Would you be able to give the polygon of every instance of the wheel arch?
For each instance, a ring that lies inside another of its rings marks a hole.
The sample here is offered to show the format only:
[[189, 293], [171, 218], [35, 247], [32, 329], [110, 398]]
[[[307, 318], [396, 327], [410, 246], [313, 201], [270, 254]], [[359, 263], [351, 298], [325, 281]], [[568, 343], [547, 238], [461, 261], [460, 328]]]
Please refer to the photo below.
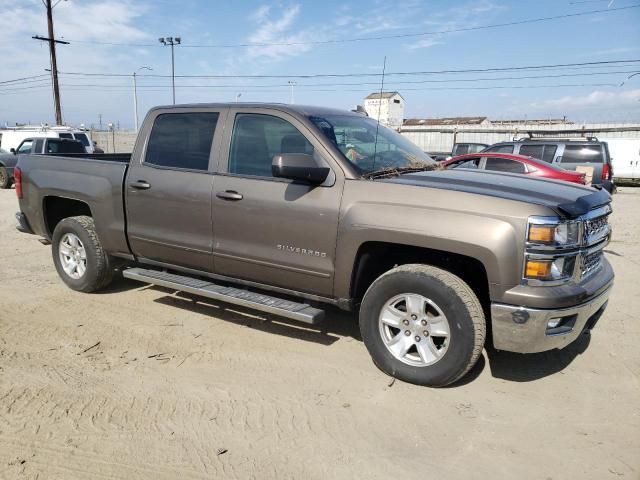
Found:
[[52, 238], [55, 228], [63, 219], [75, 216], [85, 215], [93, 218], [93, 214], [88, 203], [77, 199], [52, 195], [43, 197], [42, 209], [45, 225], [49, 238]]
[[459, 277], [467, 283], [477, 295], [484, 308], [489, 309], [490, 305], [489, 280], [486, 267], [481, 261], [476, 258], [454, 252], [418, 246], [378, 241], [369, 241], [361, 244], [355, 257], [352, 271], [350, 295], [358, 303], [368, 288], [379, 276], [397, 266], [415, 263], [420, 263], [441, 268]]

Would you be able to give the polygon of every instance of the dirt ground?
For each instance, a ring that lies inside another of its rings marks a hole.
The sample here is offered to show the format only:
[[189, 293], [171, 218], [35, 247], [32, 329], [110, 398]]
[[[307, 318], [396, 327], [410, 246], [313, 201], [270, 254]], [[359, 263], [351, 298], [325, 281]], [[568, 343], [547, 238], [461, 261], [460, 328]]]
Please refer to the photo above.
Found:
[[607, 250], [618, 276], [609, 307], [594, 332], [564, 350], [527, 356], [487, 351], [465, 382], [446, 389], [428, 389], [393, 381], [374, 367], [348, 314], [330, 310], [327, 333], [214, 303], [194, 302], [170, 291], [120, 279], [103, 294], [80, 294], [65, 287], [54, 270], [49, 247], [15, 230], [13, 213], [18, 209], [14, 190], [0, 192], [0, 478], [5, 479], [194, 479], [207, 478], [348, 479], [352, 478], [453, 479], [515, 478], [520, 479], [640, 479], [640, 324], [637, 311], [640, 304], [640, 189], [623, 188], [614, 198], [614, 238]]

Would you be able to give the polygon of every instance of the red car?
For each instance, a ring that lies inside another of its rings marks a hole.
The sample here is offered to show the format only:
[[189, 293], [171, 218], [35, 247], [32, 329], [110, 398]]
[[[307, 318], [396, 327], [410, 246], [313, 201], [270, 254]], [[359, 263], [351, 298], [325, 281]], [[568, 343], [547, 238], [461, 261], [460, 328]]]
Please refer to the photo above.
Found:
[[565, 170], [542, 160], [520, 155], [486, 152], [483, 154], [469, 154], [457, 156], [442, 162], [446, 169], [455, 168], [461, 168], [516, 173], [532, 176], [565, 181], [582, 184], [586, 184], [585, 174], [573, 171]]

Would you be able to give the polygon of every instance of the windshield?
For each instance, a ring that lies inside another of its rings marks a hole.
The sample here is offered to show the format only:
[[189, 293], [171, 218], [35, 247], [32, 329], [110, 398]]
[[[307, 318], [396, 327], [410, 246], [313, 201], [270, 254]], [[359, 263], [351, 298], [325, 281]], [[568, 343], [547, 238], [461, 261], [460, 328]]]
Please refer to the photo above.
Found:
[[329, 141], [335, 144], [349, 162], [356, 167], [361, 175], [365, 175], [375, 171], [392, 168], [417, 167], [429, 166], [435, 163], [433, 159], [414, 144], [394, 131], [382, 125], [378, 126], [376, 121], [368, 117], [352, 115], [327, 115], [322, 117], [314, 116], [308, 117], [311, 121]]

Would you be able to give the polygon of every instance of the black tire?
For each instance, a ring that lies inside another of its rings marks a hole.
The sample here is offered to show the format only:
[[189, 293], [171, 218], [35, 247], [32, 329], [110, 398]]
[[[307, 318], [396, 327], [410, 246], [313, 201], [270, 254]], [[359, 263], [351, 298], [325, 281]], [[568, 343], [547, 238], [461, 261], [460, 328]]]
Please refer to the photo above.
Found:
[[[480, 302], [470, 287], [458, 277], [442, 269], [422, 264], [410, 264], [395, 268], [387, 272], [374, 281], [365, 294], [360, 308], [359, 321], [362, 338], [375, 364], [384, 372], [396, 378], [414, 384], [434, 387], [445, 386], [455, 382], [464, 376], [476, 363], [483, 349], [486, 332], [484, 313]], [[407, 364], [394, 356], [386, 345], [379, 322], [381, 311], [390, 300], [403, 294], [416, 294], [432, 301], [446, 317], [449, 325], [449, 335], [444, 353], [435, 363], [419, 366]]]
[[13, 182], [6, 168], [2, 166], [0, 166], [0, 189], [8, 189], [11, 187]]
[[[109, 257], [104, 250], [96, 233], [93, 218], [86, 216], [68, 217], [59, 222], [55, 228], [52, 239], [52, 252], [54, 264], [59, 275], [66, 285], [74, 290], [88, 293], [100, 290], [105, 287], [111, 282], [113, 273]], [[80, 278], [73, 278], [64, 270], [60, 256], [61, 239], [68, 233], [78, 237], [86, 253], [86, 269]]]

